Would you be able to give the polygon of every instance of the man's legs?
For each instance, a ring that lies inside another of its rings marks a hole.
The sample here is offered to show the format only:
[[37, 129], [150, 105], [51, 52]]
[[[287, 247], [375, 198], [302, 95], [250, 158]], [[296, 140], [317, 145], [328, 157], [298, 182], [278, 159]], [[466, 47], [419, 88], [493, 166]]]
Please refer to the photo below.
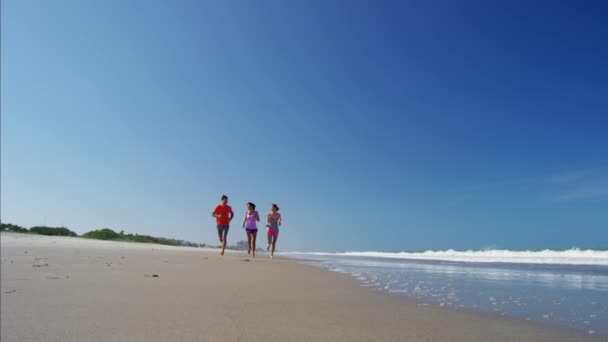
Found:
[[221, 247], [222, 251], [221, 250], [221, 255], [224, 255], [224, 253], [227, 243], [227, 236], [229, 228], [229, 226], [225, 225], [218, 226], [220, 225], [217, 226], [219, 239], [221, 243]]

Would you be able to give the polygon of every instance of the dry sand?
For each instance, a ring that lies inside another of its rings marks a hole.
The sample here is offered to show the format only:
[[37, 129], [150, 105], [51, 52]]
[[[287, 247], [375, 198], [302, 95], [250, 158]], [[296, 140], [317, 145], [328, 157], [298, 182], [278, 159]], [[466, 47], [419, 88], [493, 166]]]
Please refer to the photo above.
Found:
[[279, 258], [271, 259], [261, 255], [254, 259], [243, 253], [230, 252], [222, 258], [217, 250], [172, 247], [144, 244], [107, 242], [73, 238], [46, 237], [1, 233], [1, 341], [282, 341], [600, 341], [608, 338], [505, 318], [432, 306], [420, 306], [401, 297], [371, 291], [362, 287], [350, 277]]

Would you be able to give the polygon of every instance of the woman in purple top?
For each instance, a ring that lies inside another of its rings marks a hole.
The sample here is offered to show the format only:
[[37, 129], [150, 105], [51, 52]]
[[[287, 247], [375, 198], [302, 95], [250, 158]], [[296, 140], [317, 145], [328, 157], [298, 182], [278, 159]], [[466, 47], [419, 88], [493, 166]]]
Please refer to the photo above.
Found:
[[252, 254], [253, 257], [255, 257], [256, 243], [257, 231], [258, 231], [256, 223], [260, 221], [258, 212], [255, 209], [256, 205], [251, 202], [247, 203], [248, 209], [244, 219], [243, 226], [246, 230], [248, 241], [248, 254]]

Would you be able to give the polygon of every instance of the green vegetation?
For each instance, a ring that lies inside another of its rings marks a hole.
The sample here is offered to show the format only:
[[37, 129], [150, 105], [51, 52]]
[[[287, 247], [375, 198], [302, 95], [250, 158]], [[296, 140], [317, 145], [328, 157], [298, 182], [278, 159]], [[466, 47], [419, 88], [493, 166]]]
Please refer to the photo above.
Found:
[[158, 238], [150, 236], [144, 235], [136, 235], [138, 234], [130, 236], [125, 236], [125, 238], [128, 241], [140, 242], [145, 243], [155, 243], [160, 244], [177, 246], [181, 245], [174, 240], [171, 240], [162, 238]]
[[0, 230], [2, 231], [6, 231], [22, 233], [28, 233], [28, 229], [17, 225], [9, 224], [2, 223], [1, 225], [0, 223]]
[[29, 230], [23, 227], [17, 225], [11, 224], [2, 223], [0, 226], [0, 230], [5, 231], [21, 233], [28, 233], [41, 235], [58, 236], [70, 236], [74, 237], [78, 234], [64, 227], [57, 227], [37, 226], [31, 227]]
[[114, 231], [110, 229], [106, 228], [98, 230], [90, 231], [82, 235], [81, 237], [86, 238], [105, 240], [117, 240], [121, 238], [122, 236]]
[[[123, 230], [118, 233], [111, 229], [107, 228], [90, 231], [80, 236], [84, 238], [117, 241], [122, 241], [146, 243], [151, 243], [174, 246], [205, 247], [205, 244], [200, 244], [182, 240], [171, 239], [134, 234], [125, 234]], [[58, 227], [36, 226], [29, 229], [13, 224], [2, 223], [0, 226], [1, 231], [56, 236], [69, 236], [74, 237], [78, 236], [76, 233], [64, 227]]]
[[30, 227], [29, 232], [41, 235], [58, 236], [70, 236], [74, 237], [78, 235], [74, 232], [64, 227], [54, 227], [40, 226]]
[[171, 239], [161, 238], [144, 235], [132, 234], [124, 234], [124, 230], [118, 233], [108, 228], [103, 228], [105, 229], [96, 230], [88, 232], [82, 235], [82, 237], [86, 238], [106, 240], [121, 241], [135, 242], [146, 243], [152, 243], [175, 246], [189, 245], [191, 246], [195, 245], [197, 246], [199, 245], [187, 242]]

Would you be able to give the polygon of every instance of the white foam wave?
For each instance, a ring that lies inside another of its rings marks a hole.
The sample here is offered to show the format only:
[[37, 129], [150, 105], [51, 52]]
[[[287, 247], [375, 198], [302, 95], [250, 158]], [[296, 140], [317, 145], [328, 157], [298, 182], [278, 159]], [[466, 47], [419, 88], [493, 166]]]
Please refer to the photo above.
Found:
[[288, 254], [316, 255], [321, 256], [344, 256], [401, 259], [428, 260], [484, 263], [509, 263], [542, 264], [581, 265], [587, 265], [608, 266], [608, 250], [595, 250], [574, 248], [567, 250], [551, 250], [549, 249], [537, 251], [490, 250], [476, 250], [458, 251], [450, 249], [443, 251], [405, 252], [392, 253], [388, 252], [377, 252], [373, 251], [361, 252], [327, 253], [319, 252], [297, 253], [284, 253]]

